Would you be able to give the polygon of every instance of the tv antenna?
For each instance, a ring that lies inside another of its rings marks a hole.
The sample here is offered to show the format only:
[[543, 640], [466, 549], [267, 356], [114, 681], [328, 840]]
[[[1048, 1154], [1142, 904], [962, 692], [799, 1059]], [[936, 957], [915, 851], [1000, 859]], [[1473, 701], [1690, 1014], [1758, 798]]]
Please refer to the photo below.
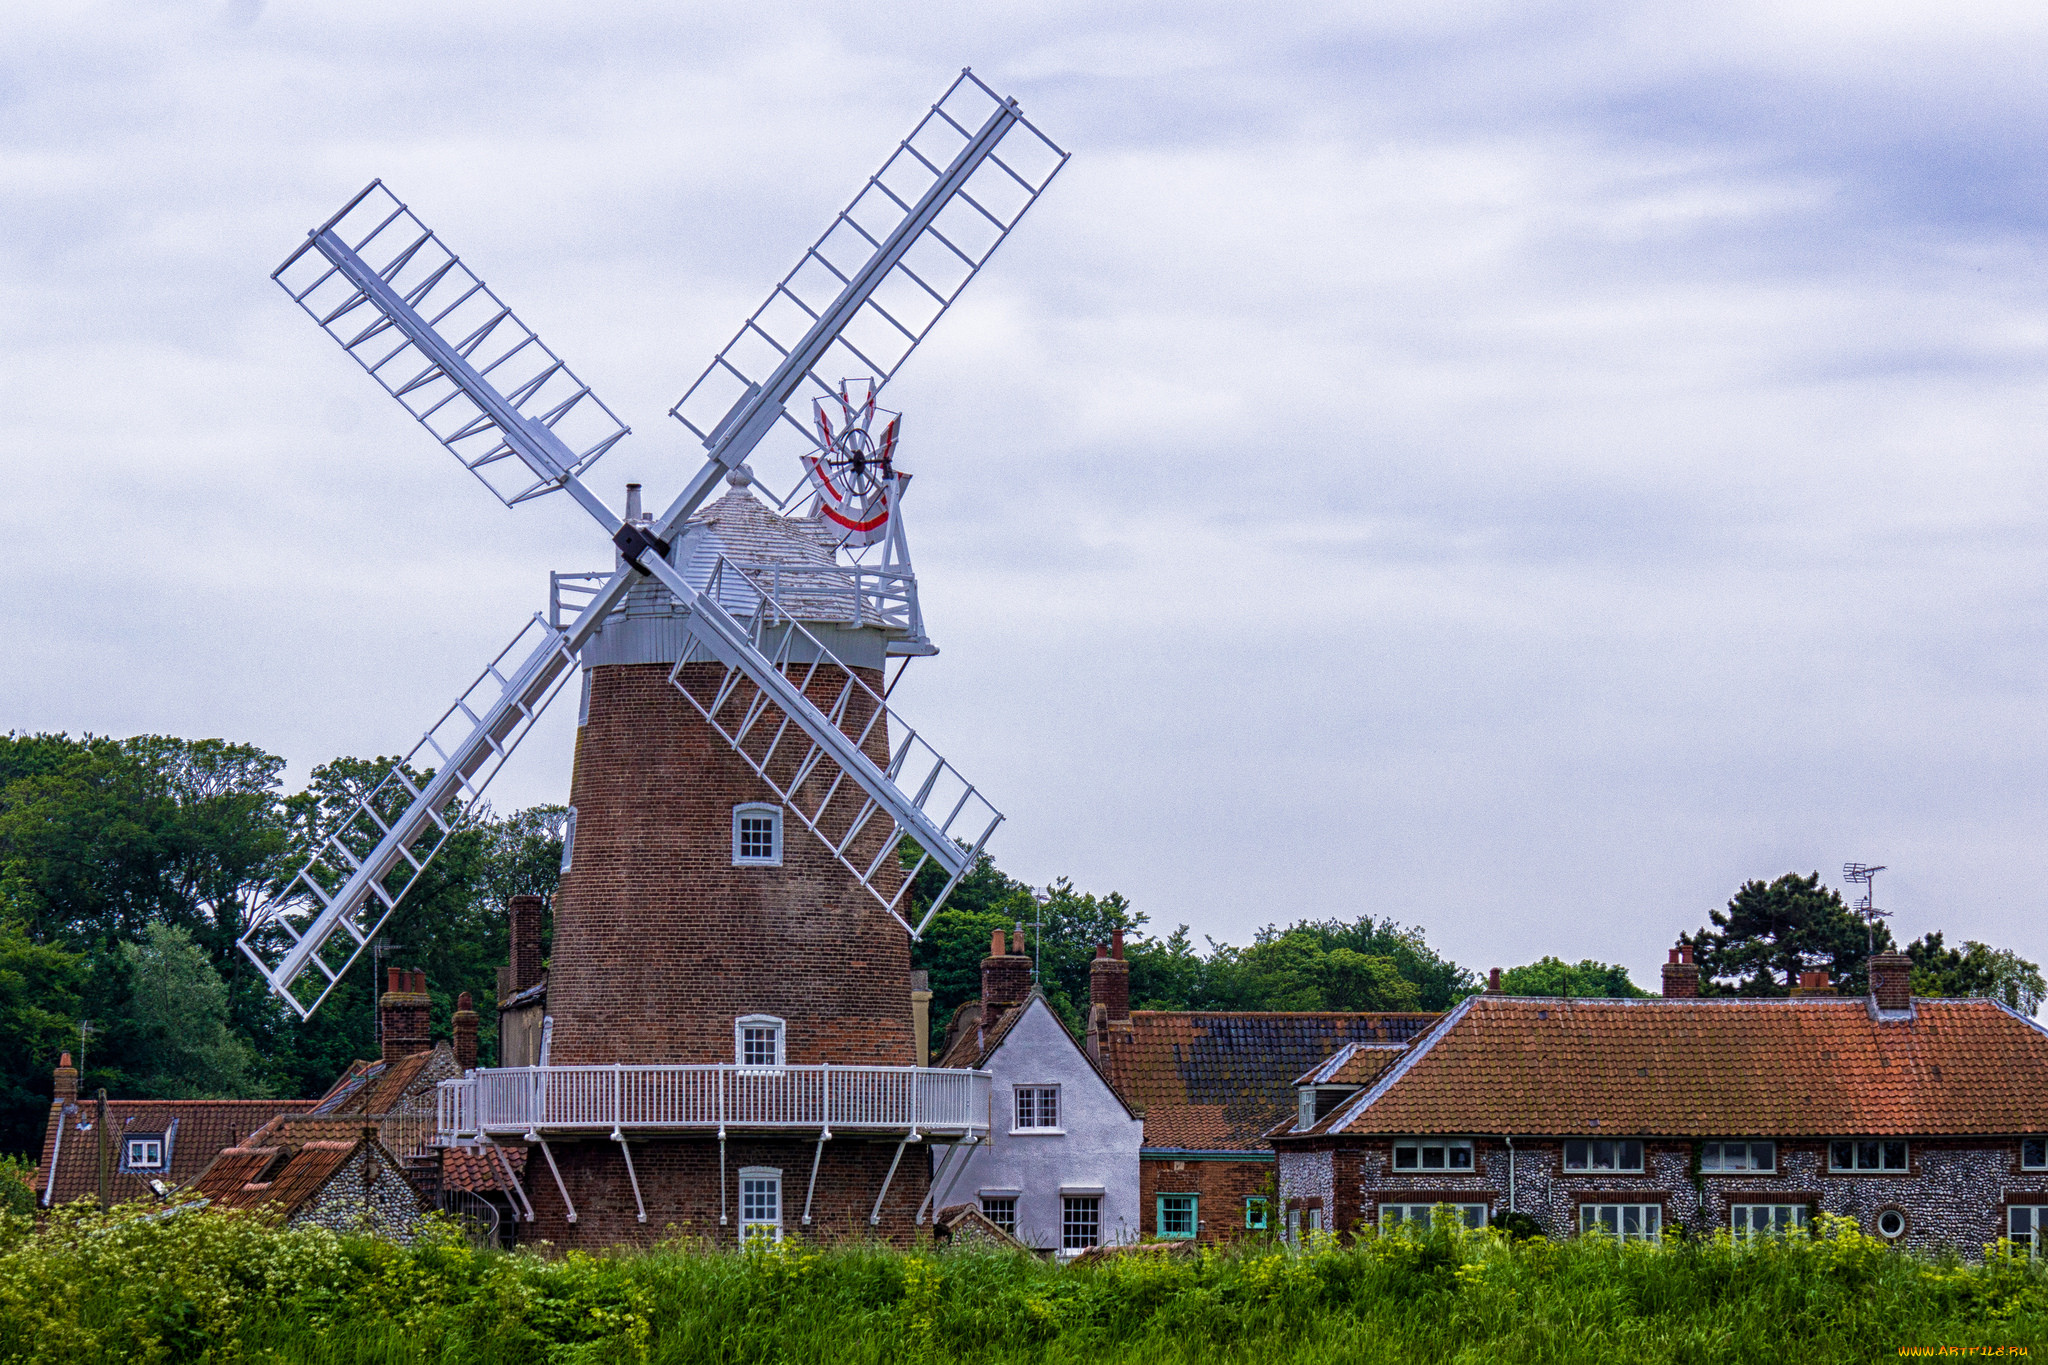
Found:
[[1879, 910], [1874, 904], [1874, 879], [1877, 874], [1888, 869], [1882, 865], [1873, 866], [1851, 861], [1843, 866], [1844, 881], [1865, 886], [1865, 892], [1851, 907], [1866, 919], [1867, 937], [1867, 955], [1875, 956], [1874, 932], [1878, 921], [1889, 916], [1891, 912]]
[[[507, 507], [565, 491], [616, 549], [618, 567], [573, 610], [537, 614], [385, 779], [324, 837], [310, 862], [254, 915], [239, 944], [275, 993], [306, 1018], [362, 954], [579, 663], [581, 653], [634, 587], [652, 578], [673, 601], [686, 648], [669, 680], [802, 824], [915, 939], [977, 859], [1003, 815], [855, 671], [801, 624], [774, 579], [722, 558], [696, 583], [677, 564], [690, 517], [728, 477], [752, 479], [747, 457], [782, 445], [804, 466], [787, 503], [806, 487], [850, 543], [903, 551], [896, 511], [905, 478], [894, 466], [895, 423], [873, 401], [1051, 182], [1068, 155], [1024, 118], [1020, 106], [964, 70], [670, 411], [705, 449], [703, 462], [660, 516], [614, 512], [583, 477], [630, 429], [379, 179], [352, 198], [272, 274], [295, 302]], [[944, 869], [945, 884], [913, 925], [905, 896], [927, 862]], [[916, 615], [905, 588], [874, 589], [862, 611]], [[907, 840], [920, 856], [897, 884], [896, 852]], [[908, 579], [908, 568], [864, 570], [869, 583]], [[871, 861], [863, 831], [888, 830]]]

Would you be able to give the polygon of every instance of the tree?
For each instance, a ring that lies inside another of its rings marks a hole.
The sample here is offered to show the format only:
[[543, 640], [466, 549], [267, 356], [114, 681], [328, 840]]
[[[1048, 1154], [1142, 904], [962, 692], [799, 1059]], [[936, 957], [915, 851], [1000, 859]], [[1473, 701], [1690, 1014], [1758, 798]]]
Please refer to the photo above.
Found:
[[1940, 998], [1989, 997], [2031, 1017], [2037, 1013], [2048, 989], [2039, 967], [2009, 950], [1997, 950], [1971, 939], [1960, 950], [1945, 948], [1941, 932], [1931, 932], [1907, 946], [1906, 953], [1912, 962], [1911, 983], [1915, 995]]
[[[1724, 911], [1710, 911], [1711, 928], [1679, 939], [1695, 948], [1703, 995], [1785, 996], [1803, 971], [1826, 968], [1836, 988], [1848, 994], [1862, 994], [1867, 988], [1868, 928], [1832, 888], [1822, 886], [1817, 872], [1804, 876], [1788, 873], [1769, 883], [1754, 879], [1743, 884]], [[1877, 951], [1889, 950], [1892, 940], [1881, 923], [1874, 932]]]
[[33, 942], [22, 925], [9, 919], [0, 907], [0, 1152], [36, 1152], [43, 1139], [51, 1096], [51, 1073], [59, 1054], [73, 1038], [81, 984], [87, 970], [84, 955]]
[[125, 941], [119, 946], [129, 985], [129, 1000], [120, 1025], [125, 1065], [131, 1078], [130, 1093], [139, 1098], [262, 1098], [265, 1092], [256, 1074], [256, 1059], [249, 1044], [230, 1030], [228, 989], [187, 930], [158, 921], [146, 925], [139, 941]]
[[1554, 956], [1545, 955], [1536, 962], [1507, 969], [1502, 973], [1502, 992], [1507, 995], [1627, 998], [1646, 998], [1651, 993], [1637, 988], [1629, 978], [1626, 967], [1620, 964], [1605, 964], [1589, 959], [1571, 965]]

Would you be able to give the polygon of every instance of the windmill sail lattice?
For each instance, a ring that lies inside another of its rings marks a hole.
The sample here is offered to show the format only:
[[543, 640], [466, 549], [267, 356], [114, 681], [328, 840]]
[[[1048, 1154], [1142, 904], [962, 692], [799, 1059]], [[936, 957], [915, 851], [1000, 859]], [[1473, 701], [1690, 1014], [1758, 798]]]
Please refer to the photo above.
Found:
[[[668, 511], [648, 525], [625, 524], [577, 477], [628, 431], [602, 402], [380, 182], [361, 192], [274, 273], [282, 288], [508, 506], [563, 489], [611, 535], [625, 560], [571, 622], [537, 617], [400, 766], [323, 841], [305, 869], [255, 915], [240, 945], [279, 995], [303, 1016], [315, 1009], [381, 926], [571, 672], [579, 653], [636, 580], [651, 573], [676, 596], [693, 646], [671, 679], [798, 818], [899, 920], [908, 878], [898, 881], [890, 859], [906, 837], [948, 874], [933, 913], [972, 864], [1002, 815], [788, 612], [770, 584], [723, 563], [709, 592], [694, 587], [665, 556], [667, 541], [717, 483], [780, 426], [808, 445], [804, 418], [785, 407], [803, 385], [828, 394], [819, 366], [841, 348], [884, 384], [1048, 184], [1067, 156], [971, 74], [965, 72], [674, 410], [705, 441], [710, 457]], [[692, 415], [723, 400], [723, 414], [702, 427]], [[310, 970], [317, 995], [297, 987]]]
[[[832, 399], [843, 376], [869, 375], [877, 392], [886, 385], [1049, 184], [1068, 156], [972, 73], [965, 71], [735, 335], [670, 412], [717, 454], [723, 444], [741, 439], [749, 450], [774, 432], [779, 450], [797, 458], [812, 448], [808, 427], [811, 399]], [[785, 506], [796, 490], [776, 498]]]

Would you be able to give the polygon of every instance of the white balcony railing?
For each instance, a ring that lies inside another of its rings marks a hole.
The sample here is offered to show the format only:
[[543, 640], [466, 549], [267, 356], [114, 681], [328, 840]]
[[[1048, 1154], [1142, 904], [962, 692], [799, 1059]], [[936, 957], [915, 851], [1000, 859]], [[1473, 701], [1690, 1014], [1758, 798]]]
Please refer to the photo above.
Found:
[[633, 1131], [802, 1130], [979, 1136], [989, 1130], [990, 1073], [958, 1069], [816, 1065], [761, 1069], [722, 1065], [620, 1065], [484, 1069], [438, 1084], [437, 1135], [444, 1144], [475, 1141], [485, 1137]]

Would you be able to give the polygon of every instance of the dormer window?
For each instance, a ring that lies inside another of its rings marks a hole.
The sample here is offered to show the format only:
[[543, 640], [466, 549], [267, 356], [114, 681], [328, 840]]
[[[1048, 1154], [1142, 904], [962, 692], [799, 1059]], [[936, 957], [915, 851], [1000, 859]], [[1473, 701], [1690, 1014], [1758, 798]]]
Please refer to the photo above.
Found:
[[1298, 1109], [1296, 1126], [1298, 1130], [1305, 1131], [1311, 1128], [1316, 1121], [1316, 1093], [1313, 1087], [1301, 1087], [1298, 1093]]
[[164, 1167], [163, 1139], [157, 1136], [144, 1137], [131, 1137], [126, 1142], [124, 1166], [130, 1170], [160, 1170]]
[[782, 812], [779, 806], [766, 803], [744, 803], [733, 809], [733, 866], [780, 866], [782, 861]]
[[778, 1069], [785, 1065], [785, 1023], [781, 1018], [767, 1015], [741, 1016], [735, 1023], [736, 1064], [743, 1068], [767, 1070]]

